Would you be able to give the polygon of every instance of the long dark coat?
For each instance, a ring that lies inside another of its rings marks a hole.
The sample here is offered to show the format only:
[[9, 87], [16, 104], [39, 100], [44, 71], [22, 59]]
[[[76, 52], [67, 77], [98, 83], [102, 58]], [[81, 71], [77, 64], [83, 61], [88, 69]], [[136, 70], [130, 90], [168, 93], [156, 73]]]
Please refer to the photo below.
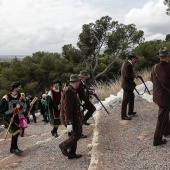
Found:
[[79, 126], [81, 125], [80, 120], [80, 107], [78, 99], [76, 90], [73, 86], [69, 85], [63, 92], [63, 94], [61, 100], [61, 104], [60, 117], [62, 124], [66, 125], [65, 126], [70, 124], [74, 125]]
[[170, 106], [170, 64], [164, 61], [161, 61], [160, 63], [155, 66], [152, 67], [151, 75], [151, 79], [153, 83], [153, 101], [157, 104], [161, 106]]
[[54, 91], [52, 88], [48, 93], [46, 100], [47, 102], [48, 110], [49, 118], [51, 125], [59, 127], [57, 126], [61, 124], [60, 117], [60, 111], [58, 107], [61, 103], [61, 97], [62, 91], [60, 88], [59, 91]]
[[133, 65], [128, 61], [127, 61], [123, 63], [120, 70], [119, 69], [119, 74], [121, 77], [121, 86], [123, 89], [130, 90], [134, 90], [134, 89], [136, 85], [134, 81], [135, 76], [136, 77], [133, 70]]

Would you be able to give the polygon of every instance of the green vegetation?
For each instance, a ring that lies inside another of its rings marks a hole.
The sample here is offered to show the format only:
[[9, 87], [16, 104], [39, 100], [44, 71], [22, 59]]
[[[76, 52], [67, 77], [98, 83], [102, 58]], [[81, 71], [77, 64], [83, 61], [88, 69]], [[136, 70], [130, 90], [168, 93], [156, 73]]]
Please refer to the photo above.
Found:
[[26, 93], [29, 92], [35, 95], [39, 95], [45, 92], [45, 88], [50, 88], [51, 82], [55, 79], [59, 79], [64, 83], [68, 83], [69, 77], [72, 74], [78, 74], [80, 70], [87, 70], [91, 76], [93, 83], [102, 82], [106, 83], [115, 82], [117, 79], [117, 74], [120, 67], [122, 63], [126, 58], [128, 53], [132, 50], [137, 55], [139, 59], [137, 63], [134, 68], [138, 72], [147, 69], [151, 68], [155, 63], [159, 62], [159, 57], [158, 59], [157, 53], [160, 47], [165, 46], [170, 49], [170, 33], [166, 36], [164, 41], [162, 40], [154, 40], [145, 42], [143, 36], [144, 32], [140, 30], [137, 30], [134, 24], [126, 25], [120, 24], [116, 21], [112, 21], [111, 17], [105, 16], [93, 23], [86, 24], [82, 26], [82, 33], [80, 33], [79, 38], [77, 44], [77, 48], [70, 44], [62, 46], [62, 53], [37, 52], [32, 54], [32, 56], [27, 56], [22, 60], [15, 58], [10, 62], [1, 62], [0, 65], [0, 97], [2, 97], [6, 92], [10, 90], [10, 86], [13, 81], [21, 81], [22, 87]]

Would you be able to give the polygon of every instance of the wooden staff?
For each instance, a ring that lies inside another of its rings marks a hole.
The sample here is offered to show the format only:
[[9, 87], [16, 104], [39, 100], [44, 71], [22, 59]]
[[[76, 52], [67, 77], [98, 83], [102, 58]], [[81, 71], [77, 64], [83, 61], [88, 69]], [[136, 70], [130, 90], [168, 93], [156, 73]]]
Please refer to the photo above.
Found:
[[[15, 115], [19, 114], [20, 110], [16, 107], [14, 109], [13, 107], [13, 112], [12, 121], [13, 121], [14, 121], [14, 119]], [[11, 125], [13, 122], [12, 123], [11, 121], [10, 119], [10, 124], [9, 125], [7, 131], [5, 135], [5, 140], [6, 140], [9, 130], [11, 126]], [[22, 97], [20, 97], [19, 100], [20, 102], [22, 99]]]
[[39, 98], [35, 97], [34, 98], [30, 104], [30, 112], [32, 108], [35, 103], [38, 99]]

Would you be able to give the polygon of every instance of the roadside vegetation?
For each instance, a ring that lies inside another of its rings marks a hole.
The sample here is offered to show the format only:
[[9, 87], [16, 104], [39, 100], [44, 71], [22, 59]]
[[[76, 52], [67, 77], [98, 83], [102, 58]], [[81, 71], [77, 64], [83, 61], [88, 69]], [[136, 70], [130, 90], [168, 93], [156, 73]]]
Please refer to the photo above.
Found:
[[[115, 81], [111, 80], [110, 81], [106, 83], [102, 81], [96, 83], [95, 88], [95, 89], [97, 95], [100, 99], [101, 100], [105, 100], [105, 98], [109, 97], [111, 95], [117, 95], [117, 94], [121, 89], [120, 79], [118, 76], [118, 79], [114, 80]], [[142, 76], [143, 79], [146, 83], [146, 81], [150, 81], [151, 77], [151, 69], [145, 69], [137, 73], [138, 75]], [[140, 79], [135, 79], [136, 86], [137, 85], [143, 84], [142, 83]], [[92, 99], [92, 100], [94, 104], [97, 100], [95, 98]]]
[[[120, 68], [122, 63], [126, 60], [127, 55], [132, 52], [136, 54], [138, 58], [138, 62], [136, 63], [134, 68], [135, 72], [143, 72], [155, 64], [159, 62], [158, 52], [161, 47], [165, 46], [170, 49], [170, 34], [166, 34], [165, 40], [155, 40], [145, 41], [144, 37], [144, 31], [138, 30], [134, 24], [125, 25], [117, 21], [113, 21], [111, 17], [107, 16], [104, 16], [92, 23], [82, 25], [82, 32], [79, 34], [76, 48], [71, 44], [63, 45], [61, 53], [54, 53], [39, 51], [32, 54], [32, 56], [26, 56], [21, 60], [15, 57], [11, 62], [0, 62], [0, 98], [10, 90], [11, 83], [15, 81], [21, 81], [25, 93], [30, 93], [34, 96], [40, 96], [45, 93], [45, 89], [49, 89], [53, 80], [58, 78], [63, 83], [69, 84], [69, 78], [71, 74], [78, 74], [82, 70], [86, 70], [90, 75], [91, 79], [91, 83], [96, 84], [97, 89], [106, 89], [104, 95], [110, 94], [110, 90], [114, 95], [119, 89], [119, 78], [117, 73]], [[96, 90], [100, 94], [100, 90]]]

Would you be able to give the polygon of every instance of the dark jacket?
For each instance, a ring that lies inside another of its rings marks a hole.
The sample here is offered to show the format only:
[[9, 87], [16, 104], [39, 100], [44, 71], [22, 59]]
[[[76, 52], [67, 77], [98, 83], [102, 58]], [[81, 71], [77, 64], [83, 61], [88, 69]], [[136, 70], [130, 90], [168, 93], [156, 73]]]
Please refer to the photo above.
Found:
[[161, 62], [155, 66], [153, 66], [151, 73], [151, 79], [153, 83], [153, 101], [157, 104], [161, 106], [170, 106], [170, 64], [164, 61]]
[[63, 94], [61, 98], [61, 104], [60, 115], [60, 119], [63, 125], [64, 124], [65, 126], [69, 124], [80, 126], [78, 125], [81, 125], [80, 120], [80, 106], [79, 104], [76, 90], [73, 86], [69, 85], [63, 92]]
[[83, 84], [82, 81], [81, 81], [79, 86], [77, 90], [77, 92], [81, 101], [85, 101], [83, 102], [87, 103], [89, 99], [89, 95], [88, 90], [86, 84]]
[[136, 85], [134, 81], [135, 76], [136, 77], [133, 70], [133, 65], [128, 61], [127, 61], [123, 63], [120, 70], [119, 69], [119, 74], [121, 77], [121, 86], [123, 89], [130, 90], [134, 90], [134, 89]]

